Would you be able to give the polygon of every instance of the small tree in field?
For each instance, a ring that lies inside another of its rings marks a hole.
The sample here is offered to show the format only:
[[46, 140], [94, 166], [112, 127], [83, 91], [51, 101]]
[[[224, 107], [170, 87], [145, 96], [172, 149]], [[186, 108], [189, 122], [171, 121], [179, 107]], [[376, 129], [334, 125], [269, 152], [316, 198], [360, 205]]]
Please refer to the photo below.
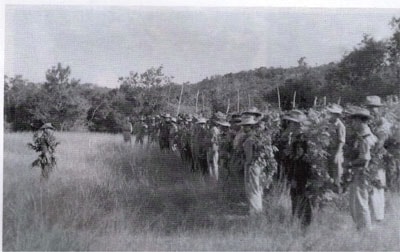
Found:
[[124, 93], [126, 98], [131, 104], [132, 110], [129, 114], [150, 114], [158, 112], [166, 101], [162, 93], [163, 89], [163, 86], [171, 84], [173, 77], [171, 76], [166, 76], [163, 72], [163, 67], [162, 65], [157, 68], [153, 67], [140, 74], [136, 72], [131, 71], [128, 77], [119, 77], [120, 87], [120, 92]]

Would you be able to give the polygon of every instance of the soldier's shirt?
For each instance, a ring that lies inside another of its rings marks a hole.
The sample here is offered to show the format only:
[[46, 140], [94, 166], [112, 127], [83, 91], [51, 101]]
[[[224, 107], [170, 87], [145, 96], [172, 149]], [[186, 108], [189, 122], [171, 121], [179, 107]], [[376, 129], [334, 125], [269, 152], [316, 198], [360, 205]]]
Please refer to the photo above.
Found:
[[238, 150], [241, 146], [240, 145], [243, 141], [246, 136], [246, 135], [241, 129], [236, 135], [233, 141], [233, 146], [234, 150]]
[[245, 163], [248, 164], [252, 163], [252, 161], [257, 157], [254, 157], [254, 151], [255, 141], [253, 137], [254, 136], [248, 136], [244, 141], [243, 143], [243, 147], [245, 155]]
[[220, 130], [216, 127], [215, 126], [210, 129], [210, 135], [211, 145], [212, 151], [218, 151], [219, 143], [220, 134], [221, 134]]
[[332, 158], [334, 158], [338, 149], [340, 143], [345, 144], [346, 140], [346, 128], [343, 122], [338, 118], [337, 119], [333, 124], [333, 128], [331, 134], [334, 134], [331, 139], [332, 141], [328, 149], [328, 151]]
[[345, 143], [346, 135], [346, 129], [344, 124], [338, 117], [336, 121], [334, 124], [336, 130], [337, 136], [337, 146], [340, 143]]
[[363, 128], [359, 133], [354, 145], [354, 149], [357, 153], [357, 160], [355, 161], [370, 161], [371, 159], [371, 148], [376, 144], [377, 140], [376, 136], [372, 134], [371, 129], [367, 126], [363, 126]]
[[379, 117], [375, 119], [371, 126], [371, 129], [373, 133], [377, 136], [379, 141], [382, 142], [382, 145], [389, 137], [391, 131], [392, 125], [385, 117]]

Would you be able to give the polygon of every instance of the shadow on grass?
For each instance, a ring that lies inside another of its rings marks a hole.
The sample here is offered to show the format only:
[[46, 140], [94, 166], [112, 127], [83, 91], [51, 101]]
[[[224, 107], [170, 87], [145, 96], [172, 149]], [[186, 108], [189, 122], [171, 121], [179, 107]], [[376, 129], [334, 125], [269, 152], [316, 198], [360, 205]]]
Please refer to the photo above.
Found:
[[211, 185], [200, 173], [192, 173], [181, 161], [179, 157], [172, 152], [162, 152], [156, 147], [148, 148], [138, 148], [122, 145], [114, 145], [105, 147], [104, 152], [111, 155], [105, 157], [107, 168], [112, 169], [109, 186], [118, 207], [124, 211], [125, 220], [131, 223], [130, 229], [134, 232], [140, 232], [144, 230], [150, 230], [165, 234], [203, 229], [218, 230], [222, 232], [235, 230], [242, 232], [247, 226], [253, 228], [259, 223], [262, 225], [274, 223], [279, 224], [291, 222], [288, 199], [288, 191], [286, 187], [277, 185], [270, 192], [265, 201], [268, 209], [262, 217], [263, 221], [254, 223], [247, 215], [247, 205], [243, 202], [239, 203], [232, 199], [221, 181], [218, 185]]

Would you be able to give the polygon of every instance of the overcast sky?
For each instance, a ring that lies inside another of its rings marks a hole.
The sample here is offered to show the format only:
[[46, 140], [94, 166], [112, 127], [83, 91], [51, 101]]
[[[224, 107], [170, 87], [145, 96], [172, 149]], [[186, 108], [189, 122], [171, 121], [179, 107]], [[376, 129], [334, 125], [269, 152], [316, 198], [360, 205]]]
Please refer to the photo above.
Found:
[[400, 17], [400, 9], [312, 9], [298, 8], [294, 9], [270, 8], [199, 8], [157, 7], [63, 6], [20, 6], [6, 6], [5, 35], [5, 75], [22, 74], [25, 78], [35, 82], [44, 82], [46, 70], [59, 62], [72, 68], [72, 78], [81, 79], [82, 83], [88, 82], [110, 87], [116, 87], [118, 76], [127, 76], [130, 70], [142, 72], [153, 66], [164, 65], [164, 72], [175, 77], [175, 81], [179, 83], [189, 81], [193, 83], [212, 75], [253, 69], [262, 66], [287, 67], [296, 65], [299, 58], [305, 55], [308, 65], [323, 64], [340, 60], [346, 51], [350, 51], [361, 41], [363, 34], [369, 34], [378, 39], [388, 38], [391, 33], [389, 22], [393, 16]]

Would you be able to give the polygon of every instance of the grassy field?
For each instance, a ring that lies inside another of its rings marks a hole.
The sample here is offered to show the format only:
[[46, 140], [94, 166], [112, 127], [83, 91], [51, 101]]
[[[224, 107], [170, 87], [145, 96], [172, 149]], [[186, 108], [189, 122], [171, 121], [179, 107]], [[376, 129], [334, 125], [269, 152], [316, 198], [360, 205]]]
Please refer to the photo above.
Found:
[[265, 214], [256, 219], [244, 217], [245, 207], [233, 203], [227, 198], [225, 188], [211, 186], [198, 175], [190, 173], [177, 157], [170, 153], [162, 153], [154, 146], [137, 146], [123, 144], [121, 135], [82, 133], [55, 133], [61, 143], [57, 149], [58, 166], [47, 182], [40, 182], [38, 168], [31, 169], [30, 165], [37, 155], [27, 147], [27, 142], [31, 141], [32, 133], [5, 133], [4, 138], [4, 184], [3, 207], [3, 250], [400, 250], [400, 195], [387, 195], [387, 218], [371, 231], [357, 232], [346, 208], [326, 207], [318, 211], [312, 224], [306, 231], [301, 230], [296, 220], [290, 217], [290, 204], [287, 189], [276, 185], [265, 198]]

